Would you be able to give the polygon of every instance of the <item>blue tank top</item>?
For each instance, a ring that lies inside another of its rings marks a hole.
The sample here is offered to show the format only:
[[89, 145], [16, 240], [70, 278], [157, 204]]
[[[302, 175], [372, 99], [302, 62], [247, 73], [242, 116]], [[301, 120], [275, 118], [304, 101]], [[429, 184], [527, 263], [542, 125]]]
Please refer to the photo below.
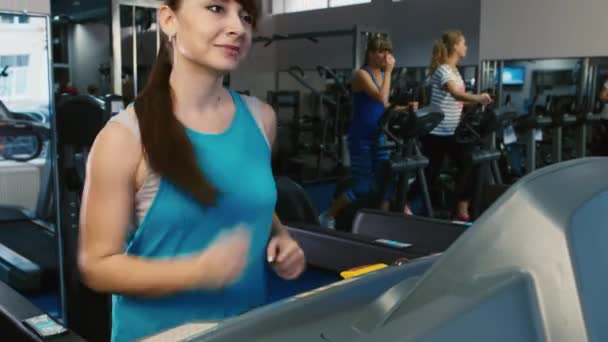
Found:
[[[372, 98], [364, 92], [353, 92], [352, 106], [353, 110], [352, 114], [351, 125], [349, 132], [350, 138], [371, 139], [377, 137], [379, 121], [385, 109], [384, 104]], [[366, 67], [361, 68], [370, 74], [375, 85], [379, 88], [381, 88], [380, 82], [378, 82], [371, 71]], [[384, 77], [384, 73], [382, 73], [382, 77]]]
[[252, 242], [247, 265], [241, 278], [236, 284], [221, 290], [204, 290], [190, 291], [158, 299], [141, 298], [119, 295], [113, 296], [113, 314], [112, 342], [125, 342], [149, 336], [192, 320], [215, 320], [237, 315], [264, 304], [266, 300], [266, 247], [271, 231], [272, 218], [276, 201], [276, 187], [271, 168], [271, 153], [264, 136], [251, 112], [237, 93], [230, 91], [237, 111], [227, 131], [217, 134], [205, 134], [186, 128], [187, 134], [194, 148], [199, 166], [208, 178], [218, 189], [220, 194], [215, 207], [204, 207], [196, 202], [166, 179], [162, 179], [152, 204], [136, 231], [127, 243], [126, 254], [149, 259], [173, 258], [199, 253], [212, 243], [221, 231], [243, 223], [251, 227]]

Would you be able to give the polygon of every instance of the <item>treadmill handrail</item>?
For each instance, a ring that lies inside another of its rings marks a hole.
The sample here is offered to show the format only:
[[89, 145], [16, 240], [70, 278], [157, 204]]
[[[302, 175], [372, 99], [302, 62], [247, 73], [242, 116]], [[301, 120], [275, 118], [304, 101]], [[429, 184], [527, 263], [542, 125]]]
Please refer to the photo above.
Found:
[[0, 243], [0, 264], [6, 262], [13, 266], [18, 270], [23, 273], [33, 272], [41, 272], [40, 267], [27, 258], [8, 248], [4, 244]]
[[377, 238], [358, 235], [321, 228], [313, 225], [298, 225], [298, 227], [287, 226], [288, 231], [301, 246], [304, 251], [308, 265], [334, 272], [339, 272], [362, 265], [380, 263], [391, 264], [401, 258], [414, 259], [429, 254], [417, 250], [415, 246], [405, 247], [399, 247], [379, 242]]

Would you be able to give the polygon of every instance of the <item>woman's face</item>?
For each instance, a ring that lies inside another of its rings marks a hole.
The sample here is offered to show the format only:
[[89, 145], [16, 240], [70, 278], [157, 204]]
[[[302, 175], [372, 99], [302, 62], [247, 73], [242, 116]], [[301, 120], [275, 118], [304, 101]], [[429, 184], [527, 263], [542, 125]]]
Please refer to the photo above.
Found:
[[245, 59], [251, 47], [253, 18], [242, 8], [241, 4], [234, 0], [182, 0], [179, 10], [175, 12], [165, 6], [161, 7], [161, 24], [165, 33], [169, 36], [174, 35], [173, 44], [177, 58], [184, 58], [198, 65], [224, 73], [232, 71], [237, 68], [240, 62]]
[[460, 59], [464, 59], [466, 57], [468, 48], [466, 42], [466, 40], [463, 36], [459, 41], [454, 47], [454, 50]]
[[372, 68], [373, 67], [383, 69], [385, 68], [387, 63], [386, 62], [388, 54], [390, 54], [390, 51], [386, 50], [377, 50], [375, 51], [370, 51], [369, 54], [368, 58], [368, 62]]

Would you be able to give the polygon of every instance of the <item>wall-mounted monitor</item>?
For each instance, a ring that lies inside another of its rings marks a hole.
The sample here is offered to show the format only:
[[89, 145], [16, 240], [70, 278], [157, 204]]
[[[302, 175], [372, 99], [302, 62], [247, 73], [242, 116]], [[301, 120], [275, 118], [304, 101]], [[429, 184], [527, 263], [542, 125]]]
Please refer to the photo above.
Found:
[[502, 80], [503, 86], [523, 86], [525, 82], [526, 78], [526, 71], [525, 67], [521, 66], [504, 66], [502, 73]]

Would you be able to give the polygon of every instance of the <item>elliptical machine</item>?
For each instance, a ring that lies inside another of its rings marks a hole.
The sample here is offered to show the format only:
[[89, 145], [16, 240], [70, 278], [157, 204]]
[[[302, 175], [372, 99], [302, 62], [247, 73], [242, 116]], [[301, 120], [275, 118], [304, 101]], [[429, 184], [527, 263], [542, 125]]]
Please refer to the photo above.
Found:
[[475, 189], [471, 211], [471, 218], [477, 218], [490, 203], [507, 189], [503, 182], [498, 162], [504, 152], [494, 147], [488, 139], [495, 140], [495, 134], [502, 131], [511, 125], [517, 116], [516, 112], [506, 112], [499, 114], [494, 106], [478, 106], [475, 110], [464, 115], [455, 132], [456, 141], [461, 144], [467, 145], [468, 155], [467, 162], [471, 164], [475, 181]]
[[382, 175], [382, 182], [371, 192], [345, 207], [336, 218], [336, 230], [350, 231], [356, 214], [362, 208], [379, 208], [389, 187], [395, 185], [395, 195], [391, 203], [391, 211], [403, 212], [407, 199], [407, 194], [409, 190], [409, 181], [412, 175], [419, 177], [425, 204], [429, 213], [432, 213], [430, 198], [426, 184], [424, 169], [429, 163], [428, 159], [420, 153], [419, 142], [420, 137], [429, 133], [443, 120], [444, 114], [428, 108], [415, 112], [404, 112], [395, 110], [398, 104], [394, 104], [385, 110], [379, 122], [378, 133], [386, 136], [387, 143], [383, 146], [378, 146], [378, 148], [391, 151], [391, 157], [380, 164], [377, 171]]

